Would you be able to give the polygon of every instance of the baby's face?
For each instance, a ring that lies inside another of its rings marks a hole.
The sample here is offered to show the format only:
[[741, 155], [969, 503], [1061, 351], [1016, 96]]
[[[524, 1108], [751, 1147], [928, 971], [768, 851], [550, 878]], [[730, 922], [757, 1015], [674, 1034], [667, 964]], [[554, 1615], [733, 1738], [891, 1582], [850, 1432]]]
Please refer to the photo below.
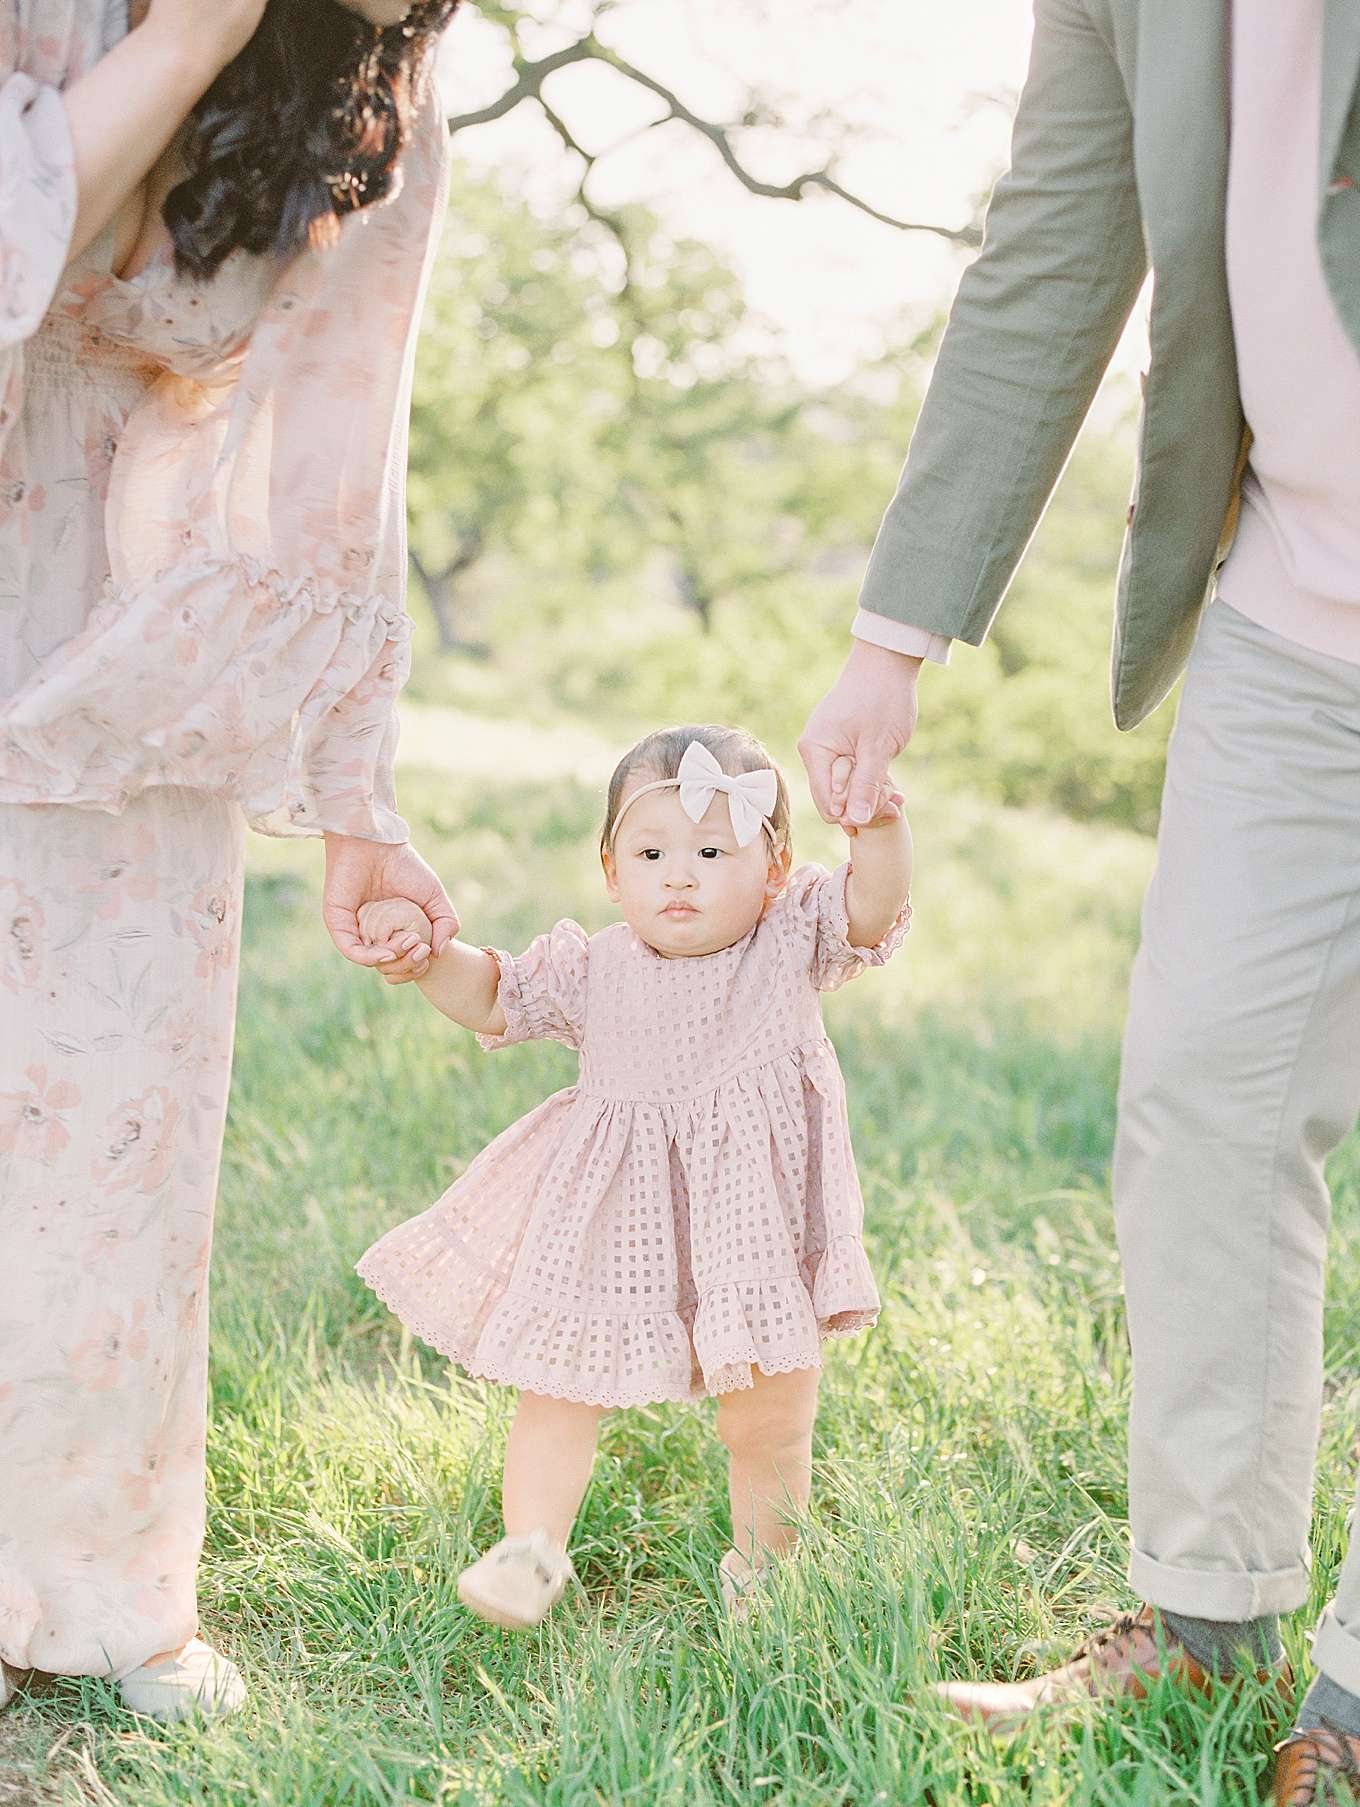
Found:
[[[744, 847], [737, 847], [725, 794], [716, 794], [700, 822], [693, 822], [681, 806], [677, 787], [667, 787], [640, 798], [624, 815], [612, 854], [604, 859], [607, 890], [636, 934], [664, 957], [696, 956], [719, 951], [738, 941], [756, 924], [767, 904], [782, 889], [787, 873], [787, 857], [772, 855], [769, 835], [763, 830]], [[623, 797], [650, 780], [641, 775]]]

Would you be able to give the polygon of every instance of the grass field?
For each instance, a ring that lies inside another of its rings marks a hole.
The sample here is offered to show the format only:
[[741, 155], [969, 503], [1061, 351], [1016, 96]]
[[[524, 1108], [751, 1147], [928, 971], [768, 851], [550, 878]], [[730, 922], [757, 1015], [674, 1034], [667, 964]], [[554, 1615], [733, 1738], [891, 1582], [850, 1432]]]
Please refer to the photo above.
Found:
[[[649, 1408], [609, 1419], [575, 1552], [582, 1585], [541, 1632], [515, 1641], [466, 1616], [453, 1594], [457, 1569], [495, 1534], [495, 1485], [507, 1396], [458, 1378], [408, 1338], [353, 1277], [350, 1264], [379, 1230], [428, 1203], [491, 1135], [573, 1074], [572, 1056], [554, 1045], [486, 1055], [406, 989], [393, 993], [332, 955], [315, 915], [316, 849], [256, 842], [214, 1282], [211, 1522], [201, 1584], [206, 1628], [247, 1671], [254, 1701], [240, 1718], [205, 1730], [156, 1731], [122, 1712], [106, 1685], [66, 1681], [18, 1704], [0, 1723], [0, 1807], [56, 1802], [322, 1807], [347, 1804], [867, 1807], [874, 1802], [1223, 1803], [1254, 1800], [1272, 1736], [1250, 1697], [1204, 1705], [1173, 1697], [993, 1749], [943, 1718], [924, 1696], [937, 1675], [1029, 1672], [1086, 1632], [1105, 1606], [1126, 1603], [1123, 1444], [1128, 1365], [1107, 1187], [1119, 1019], [1151, 845], [1135, 837], [938, 795], [904, 762], [918, 844], [917, 925], [902, 957], [826, 1002], [846, 1075], [874, 1260], [887, 1307], [877, 1332], [836, 1346], [827, 1363], [813, 1508], [802, 1549], [751, 1626], [729, 1627], [716, 1609], [715, 1562], [726, 1544], [724, 1480], [706, 1407]], [[540, 727], [494, 747], [429, 711], [414, 723], [403, 797], [475, 940], [519, 946], [556, 916], [609, 920], [590, 849], [612, 749], [577, 730], [556, 749]], [[1358, 1162], [1349, 1146], [1336, 1161], [1338, 1204], [1328, 1323], [1329, 1383], [1315, 1522], [1315, 1601], [1286, 1628], [1296, 1662], [1338, 1561], [1360, 1408]], [[836, 862], [843, 842], [801, 806], [797, 856]]]

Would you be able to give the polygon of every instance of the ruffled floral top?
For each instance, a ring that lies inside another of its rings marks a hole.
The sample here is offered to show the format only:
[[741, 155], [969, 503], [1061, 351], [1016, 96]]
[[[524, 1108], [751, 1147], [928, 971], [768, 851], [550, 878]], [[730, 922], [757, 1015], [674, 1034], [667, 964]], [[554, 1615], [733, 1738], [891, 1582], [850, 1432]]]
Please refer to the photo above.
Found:
[[845, 864], [832, 873], [811, 862], [798, 868], [764, 918], [731, 947], [700, 957], [664, 958], [620, 922], [592, 935], [565, 919], [516, 957], [497, 951], [505, 1033], [477, 1038], [488, 1050], [546, 1036], [580, 1051], [580, 1078], [498, 1136], [430, 1210], [390, 1232], [362, 1257], [357, 1271], [420, 1337], [477, 1375], [556, 1397], [615, 1406], [717, 1393], [752, 1384], [752, 1374], [818, 1367], [821, 1340], [871, 1325], [880, 1304], [861, 1241], [863, 1211], [838, 1060], [822, 1022], [819, 994], [888, 959], [908, 931], [908, 905], [875, 948], [849, 943]]
[[393, 799], [394, 701], [406, 671], [404, 467], [414, 337], [446, 189], [446, 134], [433, 84], [424, 95], [395, 198], [346, 220], [335, 245], [277, 260], [235, 252], [210, 284], [176, 275], [167, 244], [135, 277], [112, 272], [112, 225], [73, 261], [68, 256], [76, 205], [73, 147], [61, 92], [127, 31], [126, 0], [0, 0], [0, 802], [65, 803], [115, 811], [148, 786], [185, 785], [238, 799], [257, 828], [276, 833], [347, 832], [393, 842], [407, 837]]

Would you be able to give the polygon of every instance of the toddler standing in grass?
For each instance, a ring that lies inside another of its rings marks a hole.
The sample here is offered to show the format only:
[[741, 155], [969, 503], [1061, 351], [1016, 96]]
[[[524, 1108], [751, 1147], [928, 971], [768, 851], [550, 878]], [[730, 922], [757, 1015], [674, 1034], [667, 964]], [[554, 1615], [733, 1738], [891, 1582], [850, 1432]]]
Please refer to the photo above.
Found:
[[691, 725], [650, 734], [621, 759], [610, 783], [600, 849], [607, 891], [624, 918], [590, 937], [574, 920], [560, 921], [519, 956], [454, 941], [430, 961], [430, 925], [415, 905], [386, 899], [362, 910], [360, 933], [403, 959], [427, 999], [490, 1049], [548, 1036], [580, 1052], [579, 1083], [552, 1096], [493, 1140], [433, 1208], [390, 1231], [361, 1258], [357, 1272], [419, 1337], [475, 1375], [519, 1388], [501, 1490], [505, 1537], [461, 1575], [460, 1598], [492, 1623], [522, 1629], [543, 1619], [573, 1572], [565, 1548], [591, 1473], [600, 1416], [608, 1408], [717, 1395], [717, 1433], [728, 1451], [733, 1544], [719, 1566], [724, 1600], [733, 1608], [796, 1537], [788, 1514], [807, 1505], [822, 1340], [872, 1326], [880, 1303], [861, 1242], [862, 1211], [840, 1070], [822, 1021], [819, 994], [886, 960], [908, 929], [912, 840], [895, 791], [853, 836], [853, 865], [791, 867], [789, 804], [783, 777], [761, 745], [742, 730]]

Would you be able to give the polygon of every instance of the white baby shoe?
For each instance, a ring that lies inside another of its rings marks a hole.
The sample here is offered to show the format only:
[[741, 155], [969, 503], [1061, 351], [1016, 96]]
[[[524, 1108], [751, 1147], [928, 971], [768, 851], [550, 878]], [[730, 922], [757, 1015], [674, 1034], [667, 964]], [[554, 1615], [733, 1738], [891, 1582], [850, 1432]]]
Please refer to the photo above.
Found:
[[14, 1678], [17, 1672], [11, 1670], [4, 1663], [0, 1661], [0, 1712], [13, 1701], [17, 1690]]
[[723, 1605], [732, 1619], [743, 1620], [749, 1618], [756, 1603], [755, 1594], [775, 1565], [771, 1560], [754, 1566], [737, 1550], [733, 1547], [725, 1553], [718, 1566]]
[[526, 1537], [504, 1538], [460, 1574], [457, 1593], [463, 1604], [488, 1621], [503, 1628], [517, 1630], [528, 1629], [540, 1623], [560, 1597], [575, 1571], [569, 1557], [539, 1528]]
[[138, 1667], [122, 1678], [119, 1684], [123, 1699], [130, 1709], [168, 1724], [197, 1715], [220, 1718], [241, 1708], [247, 1697], [245, 1685], [236, 1666], [197, 1637], [189, 1641], [178, 1655]]

